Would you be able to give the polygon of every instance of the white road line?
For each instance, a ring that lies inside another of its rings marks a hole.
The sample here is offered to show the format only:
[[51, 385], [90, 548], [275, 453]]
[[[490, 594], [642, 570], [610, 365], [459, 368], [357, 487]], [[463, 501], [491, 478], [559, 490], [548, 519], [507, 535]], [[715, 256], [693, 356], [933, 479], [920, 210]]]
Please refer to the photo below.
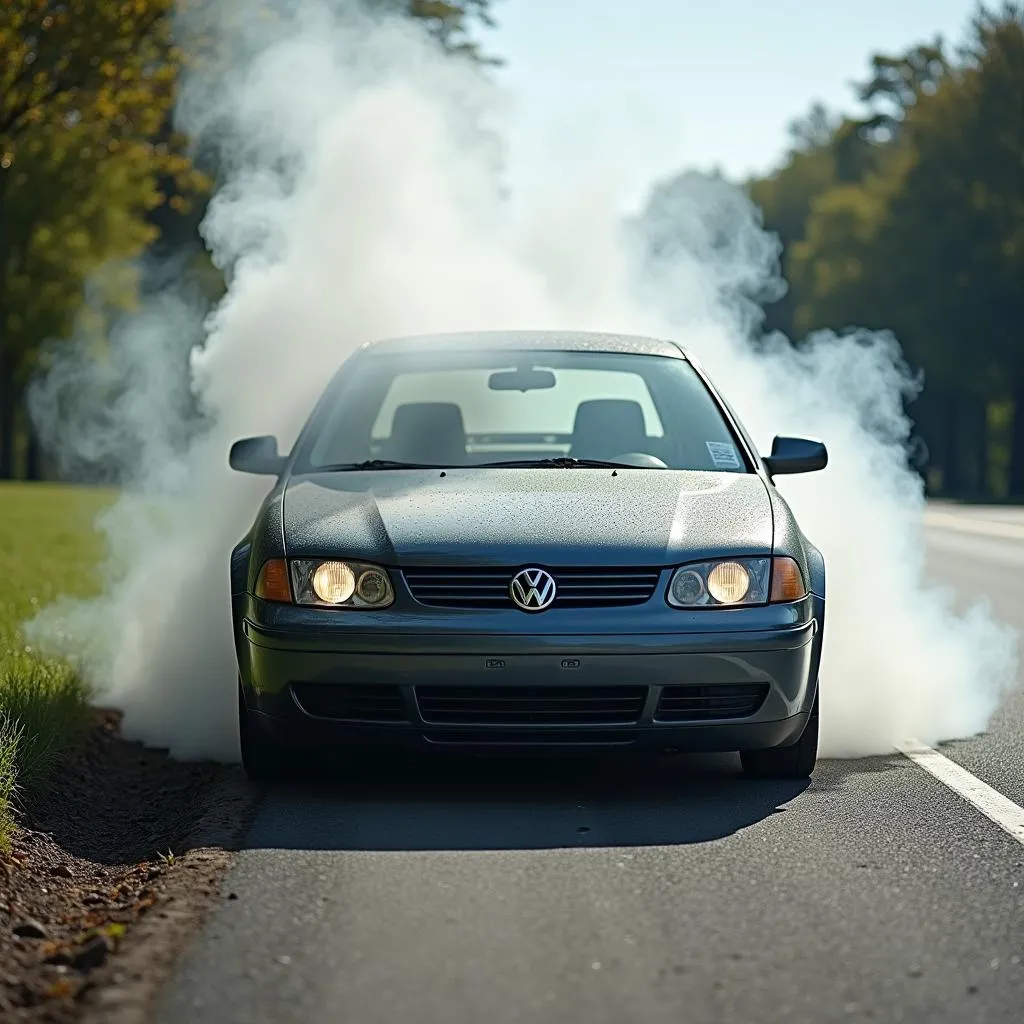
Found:
[[915, 740], [911, 740], [897, 746], [900, 752], [943, 784], [961, 796], [1024, 846], [1024, 809], [1016, 804], [957, 764], [927, 745]]
[[936, 512], [928, 510], [924, 515], [924, 525], [937, 528], [1011, 539], [1024, 540], [1024, 526], [1020, 525]]

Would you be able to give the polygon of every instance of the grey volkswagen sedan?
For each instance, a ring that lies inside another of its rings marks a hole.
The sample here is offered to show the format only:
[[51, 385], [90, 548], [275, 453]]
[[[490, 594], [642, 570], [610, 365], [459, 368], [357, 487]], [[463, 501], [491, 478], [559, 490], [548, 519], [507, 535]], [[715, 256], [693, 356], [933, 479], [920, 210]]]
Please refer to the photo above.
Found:
[[367, 344], [346, 361], [326, 387], [290, 452], [282, 455], [273, 436], [235, 441], [228, 461], [235, 470], [276, 477], [247, 535], [231, 553], [231, 581], [242, 759], [249, 776], [264, 781], [291, 774], [318, 747], [490, 752], [737, 751], [747, 775], [805, 779], [815, 767], [818, 741], [818, 677], [825, 609], [825, 565], [772, 481], [777, 475], [822, 469], [828, 460], [824, 444], [809, 438], [776, 437], [769, 456], [761, 456], [730, 406], [692, 355], [670, 340], [565, 332], [513, 332], [404, 338]]

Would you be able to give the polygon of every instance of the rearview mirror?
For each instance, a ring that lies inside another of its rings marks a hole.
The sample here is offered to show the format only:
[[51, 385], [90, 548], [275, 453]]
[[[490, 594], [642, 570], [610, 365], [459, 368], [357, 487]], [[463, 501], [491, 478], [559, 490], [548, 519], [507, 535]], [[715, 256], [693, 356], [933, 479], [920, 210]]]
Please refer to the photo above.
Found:
[[554, 388], [556, 384], [555, 374], [549, 370], [535, 369], [520, 369], [512, 371], [501, 371], [491, 374], [488, 380], [488, 386], [490, 390], [501, 391], [518, 391], [522, 392]]
[[775, 436], [773, 442], [771, 455], [761, 459], [770, 475], [806, 473], [824, 469], [828, 463], [827, 447], [820, 441], [811, 438]]
[[287, 458], [278, 453], [277, 439], [272, 436], [259, 436], [242, 439], [233, 443], [229, 453], [229, 465], [233, 470], [258, 475], [279, 475], [283, 469]]

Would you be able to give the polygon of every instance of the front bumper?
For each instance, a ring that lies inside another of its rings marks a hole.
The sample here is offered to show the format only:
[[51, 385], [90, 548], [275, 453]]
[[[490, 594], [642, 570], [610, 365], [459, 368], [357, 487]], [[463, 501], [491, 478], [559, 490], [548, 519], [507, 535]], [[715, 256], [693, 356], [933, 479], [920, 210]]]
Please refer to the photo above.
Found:
[[236, 617], [236, 641], [245, 702], [256, 723], [283, 743], [434, 749], [515, 750], [623, 748], [642, 750], [730, 751], [786, 745], [800, 737], [815, 698], [824, 604], [813, 598], [801, 616], [780, 628], [739, 631], [629, 634], [445, 634], [317, 631], [268, 625], [243, 614]]

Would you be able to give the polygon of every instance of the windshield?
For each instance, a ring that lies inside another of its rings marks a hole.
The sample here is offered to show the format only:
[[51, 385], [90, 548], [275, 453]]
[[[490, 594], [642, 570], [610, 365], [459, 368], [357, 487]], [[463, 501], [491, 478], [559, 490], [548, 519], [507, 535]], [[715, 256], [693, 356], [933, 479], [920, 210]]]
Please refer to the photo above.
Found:
[[540, 465], [566, 459], [641, 467], [733, 472], [751, 472], [725, 419], [694, 368], [683, 359], [576, 351], [370, 355], [345, 372], [312, 421], [296, 468], [301, 471], [375, 464], [372, 468], [388, 468], [393, 463], [450, 467], [507, 463]]

